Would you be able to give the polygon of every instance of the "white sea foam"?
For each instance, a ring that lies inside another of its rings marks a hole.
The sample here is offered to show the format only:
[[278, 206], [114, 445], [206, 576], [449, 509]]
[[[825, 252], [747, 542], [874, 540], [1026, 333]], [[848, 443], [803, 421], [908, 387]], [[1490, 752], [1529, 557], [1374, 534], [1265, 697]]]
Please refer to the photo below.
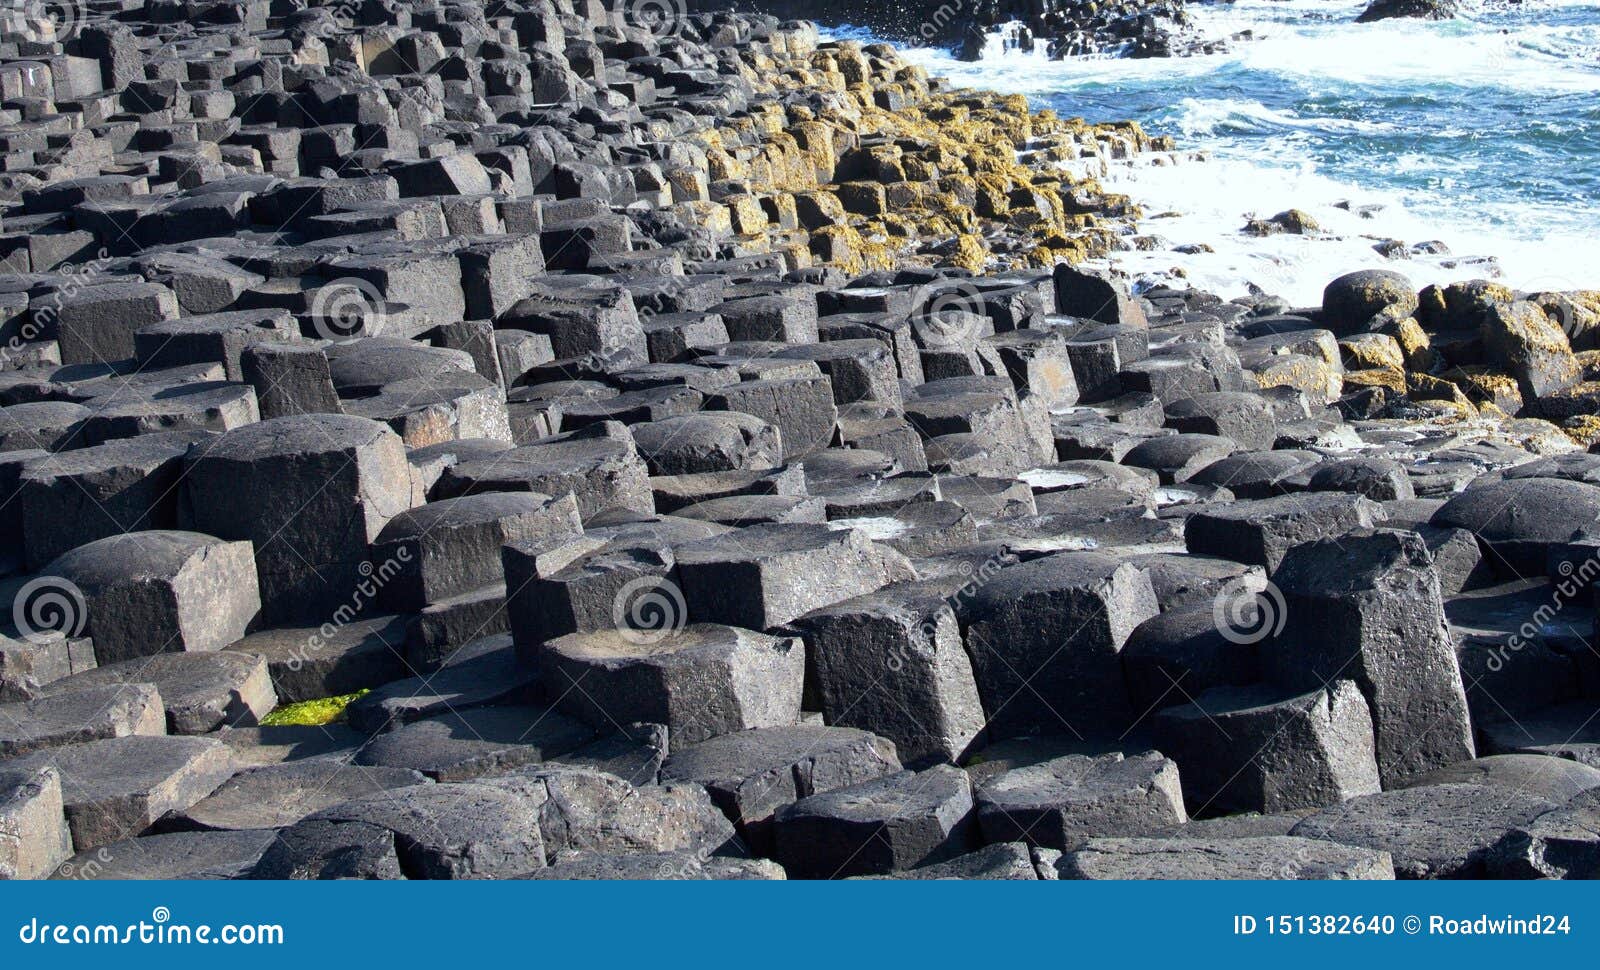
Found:
[[[1393, 21], [1353, 25], [1366, 0], [1240, 0], [1232, 4], [1189, 4], [1189, 13], [1204, 32], [1223, 37], [1249, 28], [1256, 38], [1216, 55], [1167, 59], [1049, 59], [996, 44], [986, 60], [963, 64], [939, 49], [913, 50], [907, 56], [955, 83], [1027, 94], [1040, 103], [1106, 120], [1141, 111], [1159, 118], [1159, 128], [1176, 135], [1181, 151], [1206, 150], [1210, 159], [1173, 166], [1115, 165], [1101, 183], [1140, 202], [1151, 217], [1140, 228], [1177, 246], [1204, 244], [1213, 252], [1179, 253], [1170, 248], [1115, 253], [1108, 262], [1149, 282], [1175, 280], [1174, 269], [1195, 286], [1236, 297], [1253, 284], [1302, 305], [1317, 303], [1329, 278], [1364, 267], [1396, 269], [1421, 284], [1490, 276], [1499, 268], [1510, 285], [1532, 289], [1600, 286], [1592, 227], [1600, 214], [1600, 201], [1579, 188], [1565, 189], [1567, 155], [1514, 139], [1563, 136], [1560, 118], [1539, 117], [1539, 102], [1600, 90], [1600, 4], [1593, 0], [1533, 0], [1516, 6], [1468, 3], [1460, 19], [1444, 22]], [[1507, 105], [1523, 130], [1519, 137], [1490, 130], [1471, 108], [1444, 114], [1409, 143], [1411, 97], [1427, 102]], [[1245, 236], [1239, 231], [1250, 217], [1264, 218], [1291, 207], [1306, 210], [1328, 231], [1324, 236]], [[1451, 255], [1388, 260], [1371, 248], [1387, 238], [1404, 242], [1443, 241]], [[1271, 107], [1231, 84], [1233, 77], [1295, 93]], [[1483, 138], [1525, 160], [1483, 153]], [[1359, 162], [1368, 149], [1379, 155], [1368, 168]], [[1522, 189], [1530, 181], [1544, 184], [1542, 194]], [[1393, 111], [1370, 106], [1394, 98]]]
[[[1252, 283], [1297, 305], [1320, 304], [1322, 288], [1335, 276], [1360, 269], [1385, 268], [1405, 273], [1417, 286], [1492, 276], [1498, 267], [1507, 283], [1525, 289], [1574, 289], [1600, 283], [1593, 262], [1593, 241], [1576, 231], [1530, 239], [1471, 220], [1454, 223], [1416, 215], [1400, 193], [1361, 188], [1326, 178], [1309, 162], [1269, 165], [1246, 159], [1220, 158], [1171, 166], [1118, 166], [1101, 183], [1140, 200], [1152, 216], [1140, 228], [1175, 245], [1206, 244], [1215, 252], [1186, 254], [1166, 250], [1113, 253], [1108, 264], [1155, 282], [1171, 281], [1173, 269], [1181, 270], [1189, 284], [1230, 297], [1244, 294]], [[1239, 232], [1248, 217], [1265, 218], [1291, 207], [1307, 211], [1318, 221], [1326, 235], [1253, 237]], [[1451, 255], [1388, 260], [1372, 248], [1377, 240], [1445, 241]], [[1365, 205], [1383, 207], [1368, 219], [1358, 213]], [[1542, 213], [1524, 207], [1521, 216], [1537, 221]]]
[[1062, 489], [1078, 487], [1089, 483], [1093, 479], [1082, 473], [1046, 468], [1037, 468], [1022, 472], [1017, 479], [1036, 489]]

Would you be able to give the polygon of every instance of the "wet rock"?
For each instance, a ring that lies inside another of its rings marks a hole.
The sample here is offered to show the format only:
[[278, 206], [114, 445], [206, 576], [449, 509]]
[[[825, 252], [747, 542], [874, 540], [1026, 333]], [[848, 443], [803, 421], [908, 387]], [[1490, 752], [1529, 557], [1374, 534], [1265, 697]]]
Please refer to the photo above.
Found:
[[1480, 326], [1485, 353], [1516, 378], [1523, 400], [1532, 401], [1570, 387], [1579, 381], [1580, 371], [1566, 335], [1556, 321], [1552, 321], [1536, 303], [1517, 302], [1507, 305], [1496, 304], [1489, 309]]
[[1323, 293], [1323, 323], [1337, 335], [1344, 336], [1366, 330], [1373, 317], [1392, 308], [1402, 318], [1418, 308], [1417, 291], [1403, 274], [1384, 270], [1364, 270], [1341, 276], [1328, 284]]
[[1130, 296], [1122, 283], [1102, 274], [1083, 270], [1061, 263], [1055, 267], [1053, 276], [1056, 313], [1117, 325], [1147, 326], [1147, 318], [1138, 301]]
[[1454, 18], [1457, 14], [1457, 6], [1454, 0], [1376, 0], [1356, 18], [1358, 23], [1368, 23], [1386, 19], [1407, 18], [1430, 20], [1444, 20]]

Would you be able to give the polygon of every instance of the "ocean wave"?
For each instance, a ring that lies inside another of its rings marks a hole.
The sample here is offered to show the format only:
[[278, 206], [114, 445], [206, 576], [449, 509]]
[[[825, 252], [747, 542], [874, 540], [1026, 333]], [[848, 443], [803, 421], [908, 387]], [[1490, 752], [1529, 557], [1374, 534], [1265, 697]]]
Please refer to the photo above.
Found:
[[[1071, 58], [1051, 61], [1040, 46], [1030, 53], [991, 44], [991, 53], [978, 62], [962, 62], [942, 48], [919, 48], [908, 51], [909, 60], [963, 85], [992, 87], [1028, 94], [1091, 89], [1109, 84], [1156, 83], [1182, 84], [1215, 75], [1268, 77], [1318, 90], [1383, 92], [1402, 89], [1497, 90], [1519, 94], [1584, 94], [1600, 88], [1600, 24], [1495, 26], [1464, 20], [1442, 22], [1392, 21], [1358, 26], [1348, 20], [1313, 22], [1280, 10], [1263, 20], [1256, 5], [1231, 10], [1215, 5], [1194, 5], [1191, 14], [1202, 31], [1216, 36], [1252, 29], [1257, 39], [1232, 43], [1228, 50], [1204, 56], [1132, 60], [1121, 58]], [[835, 33], [867, 41], [876, 39], [867, 31], [847, 27]]]
[[[1172, 280], [1176, 269], [1192, 284], [1236, 296], [1253, 284], [1299, 303], [1315, 303], [1329, 278], [1354, 269], [1384, 267], [1405, 271], [1419, 284], [1504, 274], [1506, 283], [1527, 288], [1572, 288], [1592, 282], [1592, 226], [1600, 213], [1600, 115], [1591, 93], [1600, 87], [1600, 0], [1472, 4], [1455, 22], [1353, 24], [1364, 3], [1355, 0], [1240, 0], [1233, 4], [1191, 4], [1188, 9], [1202, 27], [1230, 32], [1249, 27], [1258, 39], [1234, 44], [1226, 53], [1175, 59], [1050, 61], [1015, 51], [974, 63], [959, 62], [944, 50], [914, 50], [909, 58], [954, 83], [1027, 94], [1035, 105], [1097, 120], [1137, 118], [1154, 134], [1174, 134], [1183, 150], [1204, 149], [1212, 160], [1167, 167], [1130, 166], [1103, 180], [1108, 188], [1129, 194], [1149, 213], [1177, 212], [1176, 217], [1147, 219], [1140, 230], [1167, 242], [1150, 249], [1115, 253], [1110, 262], [1147, 280]], [[1322, 236], [1247, 236], [1240, 231], [1249, 217], [1267, 217], [1291, 207], [1306, 210], [1327, 230]], [[1442, 241], [1454, 255], [1388, 260], [1372, 248], [1381, 240]]]
[[[1264, 155], [1258, 158], [1223, 157], [1171, 166], [1132, 165], [1115, 169], [1101, 181], [1106, 188], [1134, 196], [1149, 212], [1163, 215], [1143, 222], [1140, 230], [1169, 244], [1151, 251], [1116, 252], [1105, 262], [1133, 275], [1159, 282], [1174, 279], [1176, 269], [1188, 283], [1229, 297], [1242, 295], [1253, 285], [1303, 306], [1319, 302], [1322, 287], [1335, 276], [1360, 269], [1386, 268], [1404, 273], [1418, 286], [1494, 276], [1522, 289], [1574, 289], [1593, 283], [1590, 234], [1575, 213], [1558, 205], [1522, 203], [1480, 204], [1448, 214], [1417, 193], [1350, 182], [1329, 175], [1308, 158]], [[1323, 229], [1319, 235], [1250, 236], [1240, 231], [1248, 219], [1267, 217], [1291, 207], [1308, 212]], [[1398, 240], [1407, 244], [1439, 240], [1446, 244], [1448, 255], [1387, 259], [1372, 247], [1381, 240]], [[1203, 242], [1212, 252], [1178, 253], [1174, 248]]]
[[1194, 4], [1188, 8], [1200, 29], [1211, 35], [1228, 35], [1248, 28], [1260, 39], [1237, 44], [1230, 55], [1242, 69], [1298, 79], [1318, 79], [1338, 86], [1403, 84], [1436, 87], [1496, 88], [1528, 92], [1590, 92], [1600, 83], [1600, 63], [1594, 56], [1600, 41], [1600, 25], [1580, 20], [1562, 24], [1529, 23], [1526, 13], [1505, 14], [1491, 7], [1450, 21], [1389, 20], [1368, 25], [1352, 22], [1365, 4], [1320, 6], [1327, 19], [1315, 19], [1303, 5], [1239, 1], [1233, 4]]
[[1398, 127], [1392, 123], [1357, 119], [1322, 117], [1305, 117], [1288, 109], [1273, 109], [1255, 100], [1183, 98], [1178, 105], [1174, 124], [1185, 136], [1198, 137], [1228, 133], [1270, 134], [1275, 132], [1310, 131], [1332, 134], [1374, 134], [1398, 131]]

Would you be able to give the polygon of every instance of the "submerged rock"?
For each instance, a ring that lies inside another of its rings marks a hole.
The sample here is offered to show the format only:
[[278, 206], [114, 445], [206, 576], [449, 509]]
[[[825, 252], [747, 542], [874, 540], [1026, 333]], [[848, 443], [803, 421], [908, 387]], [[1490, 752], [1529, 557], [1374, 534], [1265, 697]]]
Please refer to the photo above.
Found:
[[1368, 23], [1386, 19], [1403, 18], [1434, 20], [1452, 19], [1457, 16], [1459, 8], [1455, 0], [1374, 0], [1355, 20], [1359, 23]]

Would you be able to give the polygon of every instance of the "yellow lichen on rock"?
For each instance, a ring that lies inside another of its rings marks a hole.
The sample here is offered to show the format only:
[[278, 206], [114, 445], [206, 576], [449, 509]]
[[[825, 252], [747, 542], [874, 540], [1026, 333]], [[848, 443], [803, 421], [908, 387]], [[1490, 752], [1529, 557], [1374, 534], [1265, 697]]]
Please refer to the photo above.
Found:
[[[1025, 96], [968, 90], [931, 91], [926, 72], [903, 61], [890, 47], [846, 42], [809, 45], [784, 42], [743, 60], [751, 84], [783, 91], [807, 88], [813, 98], [780, 109], [778, 101], [762, 102], [726, 121], [719, 132], [696, 132], [688, 139], [705, 150], [709, 182], [738, 181], [763, 200], [785, 193], [796, 198], [798, 225], [814, 235], [808, 253], [842, 268], [953, 265], [981, 271], [1077, 261], [1111, 251], [1118, 233], [1101, 218], [1132, 220], [1140, 214], [1126, 198], [1105, 193], [1094, 180], [1048, 167], [1049, 161], [1124, 156], [1149, 148], [1150, 138], [1136, 124], [1091, 125], [1079, 118], [1063, 120], [1051, 110], [1030, 112]], [[764, 201], [764, 228], [744, 203], [724, 199], [730, 231], [743, 238], [765, 231], [774, 250], [789, 251], [794, 243], [782, 237], [796, 226]], [[708, 197], [691, 185], [677, 197], [699, 201]], [[1007, 240], [997, 256], [983, 240], [987, 237]]]
[[309, 700], [280, 706], [261, 718], [261, 724], [268, 727], [283, 726], [319, 726], [334, 723], [343, 720], [347, 706], [369, 692], [368, 688], [348, 694]]
[[1358, 390], [1369, 387], [1382, 387], [1403, 394], [1407, 391], [1407, 373], [1385, 369], [1368, 369], [1364, 370], [1347, 371], [1341, 376], [1346, 392]]

